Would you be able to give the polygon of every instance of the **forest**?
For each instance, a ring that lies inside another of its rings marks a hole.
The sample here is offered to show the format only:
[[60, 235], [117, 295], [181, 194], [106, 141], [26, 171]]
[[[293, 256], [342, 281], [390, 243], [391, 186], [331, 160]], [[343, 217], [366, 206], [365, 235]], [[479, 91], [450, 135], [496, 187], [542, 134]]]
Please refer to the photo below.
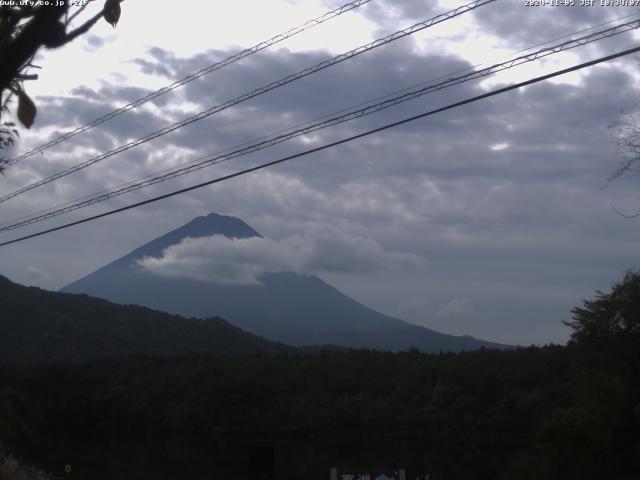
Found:
[[[0, 366], [0, 441], [35, 464], [39, 454], [54, 445], [103, 444], [125, 441], [141, 446], [153, 439], [188, 437], [202, 445], [213, 444], [220, 453], [229, 445], [274, 445], [281, 458], [280, 478], [327, 478], [331, 462], [349, 462], [349, 452], [362, 461], [405, 463], [410, 472], [429, 472], [433, 478], [505, 478], [633, 479], [640, 470], [640, 272], [630, 272], [608, 293], [600, 293], [573, 310], [571, 341], [566, 345], [456, 353], [424, 354], [415, 349], [398, 353], [364, 350], [319, 350], [315, 352], [254, 353], [235, 357], [197, 353], [174, 356], [130, 355], [124, 358], [38, 362], [3, 362]], [[108, 476], [82, 475], [82, 460], [76, 478], [121, 478], [112, 471]], [[207, 478], [204, 469], [182, 478]], [[304, 445], [313, 451], [306, 456], [296, 453]], [[354, 452], [388, 452], [367, 457]], [[56, 462], [40, 461], [44, 469]], [[238, 473], [225, 478], [248, 478]], [[221, 462], [234, 456], [222, 454]]]

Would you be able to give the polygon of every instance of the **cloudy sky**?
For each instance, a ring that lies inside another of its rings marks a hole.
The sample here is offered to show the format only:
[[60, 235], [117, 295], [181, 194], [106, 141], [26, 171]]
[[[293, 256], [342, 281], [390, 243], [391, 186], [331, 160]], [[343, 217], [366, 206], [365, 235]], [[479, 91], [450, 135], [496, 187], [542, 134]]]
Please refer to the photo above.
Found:
[[[621, 277], [625, 269], [637, 267], [640, 220], [629, 220], [615, 212], [633, 213], [640, 209], [640, 185], [636, 176], [606, 183], [620, 160], [610, 125], [638, 111], [640, 70], [637, 59], [631, 56], [462, 107], [243, 177], [71, 229], [0, 248], [0, 273], [18, 282], [55, 290], [199, 215], [215, 212], [240, 217], [269, 240], [239, 243], [217, 238], [187, 243], [143, 265], [156, 274], [201, 278], [222, 283], [255, 284], [263, 272], [286, 269], [317, 275], [371, 308], [439, 331], [519, 344], [565, 342], [570, 332], [561, 322], [570, 319], [570, 309]], [[508, 59], [520, 51], [639, 12], [633, 8], [593, 6], [528, 7], [520, 0], [499, 0], [477, 10], [382, 47], [258, 97], [1, 204], [2, 223], [125, 183], [433, 79]], [[339, 0], [256, 0], [240, 2], [127, 0], [115, 31], [103, 21], [86, 36], [58, 51], [43, 52], [38, 60], [40, 79], [26, 86], [40, 109], [32, 131], [21, 131], [20, 153], [142, 96], [345, 3]], [[182, 119], [366, 43], [466, 3], [452, 0], [373, 0], [366, 5], [203, 78], [12, 167], [0, 181], [0, 193], [5, 194]], [[637, 45], [638, 34], [629, 33], [537, 61], [480, 81], [467, 82], [368, 117], [331, 128], [37, 225], [0, 235], [2, 241], [104, 211], [320, 145], [503, 86]], [[203, 261], [216, 256], [228, 259], [226, 267]]]

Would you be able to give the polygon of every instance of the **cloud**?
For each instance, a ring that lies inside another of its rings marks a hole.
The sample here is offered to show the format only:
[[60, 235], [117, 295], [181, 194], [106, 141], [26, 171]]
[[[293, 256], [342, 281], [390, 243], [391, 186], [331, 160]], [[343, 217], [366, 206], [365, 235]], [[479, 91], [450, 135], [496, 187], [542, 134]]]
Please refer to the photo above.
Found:
[[294, 236], [275, 241], [260, 237], [244, 238], [230, 238], [219, 235], [194, 239], [190, 238], [165, 250], [159, 258], [145, 257], [137, 262], [138, 266], [149, 272], [166, 277], [185, 278], [225, 285], [260, 285], [260, 276], [266, 273], [289, 271], [304, 274], [338, 273], [343, 274], [369, 274], [384, 270], [422, 268], [425, 264], [424, 258], [410, 253], [384, 251], [376, 241], [367, 238], [351, 236], [332, 228], [312, 231], [306, 236]]
[[468, 316], [473, 310], [473, 303], [471, 300], [464, 298], [459, 298], [450, 301], [441, 307], [436, 313], [436, 317], [441, 318], [448, 318], [452, 319], [455, 318]]
[[[559, 37], [578, 30], [594, 26], [616, 18], [634, 13], [634, 7], [603, 7], [596, 5], [589, 7], [580, 6], [553, 8], [555, 7], [531, 8], [524, 7], [521, 2], [507, 2], [503, 5], [497, 5], [503, 2], [498, 2], [489, 8], [479, 8], [473, 14], [482, 28], [500, 38], [503, 42], [513, 44], [517, 47], [525, 47], [541, 39], [546, 40]], [[599, 27], [605, 29], [609, 25]]]
[[27, 277], [31, 285], [41, 286], [51, 281], [50, 275], [43, 270], [37, 267], [33, 266], [27, 266]]
[[424, 322], [425, 319], [432, 310], [433, 306], [431, 301], [423, 298], [412, 298], [402, 302], [396, 309], [395, 315], [400, 318], [420, 324]]
[[92, 53], [97, 51], [105, 45], [106, 41], [105, 39], [99, 36], [89, 33], [85, 38], [85, 48]]
[[[285, 268], [316, 273], [322, 270], [373, 271], [366, 276], [331, 274], [332, 284], [367, 305], [395, 315], [398, 304], [412, 298], [430, 300], [407, 317], [425, 325], [512, 343], [563, 341], [569, 334], [562, 324], [573, 307], [637, 262], [638, 224], [619, 217], [611, 207], [632, 212], [639, 206], [637, 178], [620, 179], [603, 191], [599, 189], [618, 164], [608, 127], [638, 94], [637, 66], [631, 57], [582, 71], [576, 84], [539, 83], [243, 177], [80, 227], [15, 245], [0, 252], [3, 273], [28, 282], [24, 259], [51, 273], [53, 286], [62, 286], [203, 213], [223, 211], [238, 216], [269, 237], [285, 240], [262, 243], [266, 252], [243, 261], [231, 255], [228, 277], [251, 283], [264, 272]], [[615, 8], [525, 8], [516, 0], [491, 4], [417, 36], [395, 42], [253, 99], [5, 203], [7, 220], [80, 197], [303, 122], [429, 79], [450, 75], [473, 64], [592, 25], [625, 13]], [[276, 47], [220, 70], [15, 166], [2, 179], [2, 191], [11, 191], [178, 120], [328, 58], [332, 53], [315, 49], [294, 52]], [[239, 47], [211, 42], [217, 49], [193, 53], [177, 49], [172, 42], [146, 52], [126, 53], [141, 60], [121, 64], [140, 74], [120, 81], [107, 75], [89, 86], [70, 81], [75, 89], [64, 96], [38, 96], [38, 127], [21, 133], [21, 151], [102, 115], [140, 95], [171, 82], [238, 51]], [[364, 252], [344, 245], [312, 263], [306, 251], [321, 248], [308, 234], [296, 245], [296, 233], [325, 229], [328, 224], [392, 251], [411, 251], [429, 259], [429, 270], [407, 275], [373, 267]], [[309, 148], [299, 139], [84, 210], [60, 223], [128, 204]], [[317, 134], [318, 145], [482, 93], [486, 87], [470, 82]], [[365, 7], [368, 18], [377, 22], [380, 36], [446, 9], [452, 2], [375, 0]], [[215, 266], [203, 266], [194, 246], [159, 257], [157, 269], [207, 277]], [[617, 36], [597, 46], [572, 50], [572, 55], [596, 58], [601, 51], [623, 50], [629, 38]], [[435, 317], [466, 305], [453, 300], [473, 299], [473, 318]], [[349, 30], [351, 47], [367, 41]], [[251, 262], [267, 265], [249, 269]]]

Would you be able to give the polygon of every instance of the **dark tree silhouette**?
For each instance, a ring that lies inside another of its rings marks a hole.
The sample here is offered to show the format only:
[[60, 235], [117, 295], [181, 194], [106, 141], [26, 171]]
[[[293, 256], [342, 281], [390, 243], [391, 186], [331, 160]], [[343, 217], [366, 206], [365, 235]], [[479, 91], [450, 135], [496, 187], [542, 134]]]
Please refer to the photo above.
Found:
[[599, 341], [618, 338], [638, 337], [640, 333], [640, 271], [628, 271], [620, 282], [614, 284], [610, 293], [604, 293], [597, 290], [595, 300], [585, 300], [583, 308], [577, 307], [572, 310], [573, 320], [565, 323], [573, 329], [572, 340], [576, 342], [593, 341]]
[[[640, 124], [634, 116], [628, 115], [613, 123], [609, 128], [615, 131], [614, 136], [614, 140], [620, 160], [617, 168], [607, 180], [607, 184], [612, 181], [627, 175], [636, 175], [640, 174]], [[626, 218], [640, 218], [640, 210], [630, 214], [615, 210], [621, 215]], [[640, 108], [640, 104], [635, 106]]]
[[[36, 117], [36, 107], [25, 91], [24, 82], [30, 80], [36, 80], [38, 76], [29, 72], [31, 68], [38, 68], [31, 63], [40, 48], [58, 48], [72, 41], [87, 32], [102, 18], [115, 27], [120, 15], [120, 0], [106, 0], [102, 10], [76, 28], [70, 29], [71, 22], [90, 5], [88, 1], [74, 8], [70, 7], [68, 1], [49, 0], [48, 4], [36, 6], [17, 3], [0, 5], [0, 149], [7, 149], [13, 145], [18, 134], [15, 123], [2, 121], [2, 115], [9, 111], [9, 104], [13, 97], [18, 98], [17, 115], [18, 119], [26, 128], [30, 128]], [[0, 159], [0, 172], [6, 162]]]

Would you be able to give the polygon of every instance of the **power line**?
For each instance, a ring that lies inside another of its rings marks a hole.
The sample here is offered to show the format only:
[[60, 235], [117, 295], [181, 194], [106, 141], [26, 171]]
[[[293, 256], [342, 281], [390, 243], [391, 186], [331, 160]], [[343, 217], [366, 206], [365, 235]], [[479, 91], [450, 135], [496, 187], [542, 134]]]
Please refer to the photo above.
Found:
[[295, 154], [249, 168], [238, 172], [220, 177], [136, 203], [76, 221], [1, 243], [0, 247], [16, 243], [81, 224], [155, 202], [228, 180], [291, 160], [334, 147], [358, 139], [418, 120], [436, 114], [504, 93], [561, 75], [605, 62], [640, 51], [640, 47], [635, 47], [623, 51], [537, 77], [457, 102], [410, 117], [355, 135]]
[[334, 18], [344, 13], [359, 7], [372, 0], [355, 0], [315, 18], [307, 21], [303, 24], [288, 30], [256, 45], [230, 56], [223, 60], [210, 65], [171, 84], [149, 94], [71, 131], [64, 134], [17, 157], [7, 161], [5, 168], [13, 165], [24, 159], [46, 150], [81, 133], [89, 130], [107, 121], [195, 80], [285, 40]]
[[238, 104], [305, 77], [371, 50], [425, 29], [434, 25], [445, 21], [482, 6], [497, 1], [495, 0], [477, 0], [473, 2], [411, 26], [342, 54], [271, 83], [204, 111], [177, 122], [117, 148], [26, 186], [13, 192], [0, 197], [0, 203], [4, 202], [21, 194], [59, 179], [113, 156], [157, 138]]
[[427, 85], [420, 88], [408, 91], [394, 97], [387, 96], [383, 101], [356, 108], [341, 111], [342, 115], [321, 117], [320, 121], [306, 123], [302, 127], [265, 137], [254, 143], [246, 143], [235, 149], [227, 149], [228, 153], [213, 154], [179, 167], [154, 175], [149, 175], [139, 180], [83, 198], [75, 202], [69, 202], [44, 212], [20, 218], [0, 226], [0, 232], [14, 230], [111, 199], [162, 182], [188, 174], [207, 167], [264, 149], [294, 138], [355, 119], [363, 117], [440, 90], [469, 81], [481, 78], [563, 51], [581, 46], [638, 28], [640, 21], [636, 20], [596, 32], [505, 61], [465, 75], [450, 78], [443, 82]]
[[[335, 112], [317, 117], [313, 119], [279, 131], [217, 151], [216, 155], [221, 154], [250, 144], [289, 131], [294, 128], [299, 128], [344, 112], [381, 100], [390, 98], [427, 84], [465, 72], [470, 71], [487, 63], [481, 62], [446, 74], [435, 77], [369, 100]], [[112, 192], [161, 174], [175, 170], [175, 166], [132, 180], [125, 182], [114, 187], [108, 188], [59, 204], [55, 206], [0, 223], [0, 229], [13, 223], [58, 210], [63, 207], [76, 204], [81, 201], [91, 199], [106, 193]], [[564, 34], [519, 50], [512, 54], [516, 55], [549, 44], [555, 41], [576, 35], [638, 15], [636, 12], [619, 17], [569, 33]], [[209, 158], [211, 155], [206, 155], [188, 162], [184, 166], [195, 164]]]

